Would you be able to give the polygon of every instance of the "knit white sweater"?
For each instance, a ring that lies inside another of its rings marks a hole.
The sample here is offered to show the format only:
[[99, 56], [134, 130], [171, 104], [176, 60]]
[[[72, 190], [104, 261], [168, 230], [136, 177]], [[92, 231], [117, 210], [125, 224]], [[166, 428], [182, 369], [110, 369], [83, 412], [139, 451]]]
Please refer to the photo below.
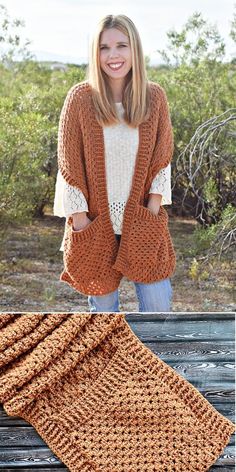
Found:
[[[124, 209], [129, 196], [139, 143], [139, 136], [138, 127], [130, 129], [123, 120], [123, 106], [121, 102], [115, 104], [116, 105], [120, 120], [120, 123], [112, 126], [103, 126], [105, 153], [105, 159], [107, 187], [110, 215], [115, 234], [122, 234], [122, 225]], [[82, 192], [66, 182], [58, 170], [53, 211], [55, 216], [64, 217], [68, 218], [72, 214], [77, 212], [88, 211], [88, 207], [87, 202]], [[170, 164], [158, 173], [153, 180], [149, 193], [162, 194], [161, 204], [171, 204], [171, 167]], [[64, 237], [62, 243], [60, 250], [63, 250], [64, 242]]]

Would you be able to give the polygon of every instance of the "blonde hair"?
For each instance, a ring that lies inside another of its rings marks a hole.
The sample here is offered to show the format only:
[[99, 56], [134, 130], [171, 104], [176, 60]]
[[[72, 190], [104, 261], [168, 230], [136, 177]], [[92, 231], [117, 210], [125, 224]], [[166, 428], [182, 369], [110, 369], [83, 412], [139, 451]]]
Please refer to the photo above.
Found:
[[129, 37], [131, 52], [132, 66], [125, 78], [125, 85], [123, 91], [122, 103], [124, 108], [124, 116], [123, 118], [127, 125], [133, 128], [138, 126], [144, 121], [148, 119], [150, 111], [150, 92], [141, 40], [137, 29], [131, 19], [124, 15], [107, 15], [99, 21], [98, 26], [90, 46], [89, 57], [89, 62], [86, 74], [86, 78], [92, 89], [92, 97], [95, 109], [96, 118], [100, 125], [111, 125], [119, 122], [119, 118], [117, 114], [111, 89], [106, 75], [100, 66], [100, 47], [99, 47], [101, 35], [104, 30], [111, 28], [116, 28]]

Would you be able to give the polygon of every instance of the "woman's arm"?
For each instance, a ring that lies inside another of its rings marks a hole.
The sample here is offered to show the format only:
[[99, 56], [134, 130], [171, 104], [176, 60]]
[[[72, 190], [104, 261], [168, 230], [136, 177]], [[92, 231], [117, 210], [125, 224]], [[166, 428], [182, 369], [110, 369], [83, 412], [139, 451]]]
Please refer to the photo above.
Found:
[[82, 191], [78, 189], [67, 183], [61, 174], [60, 170], [58, 170], [55, 195], [54, 202], [54, 215], [61, 217], [67, 217], [72, 216], [73, 220], [73, 226], [74, 230], [84, 229], [91, 221], [87, 216], [88, 208], [87, 202], [84, 196]]
[[153, 180], [149, 193], [148, 207], [154, 214], [158, 214], [160, 205], [168, 204], [172, 204], [171, 195], [171, 167], [170, 162], [166, 167], [160, 170], [160, 171]]

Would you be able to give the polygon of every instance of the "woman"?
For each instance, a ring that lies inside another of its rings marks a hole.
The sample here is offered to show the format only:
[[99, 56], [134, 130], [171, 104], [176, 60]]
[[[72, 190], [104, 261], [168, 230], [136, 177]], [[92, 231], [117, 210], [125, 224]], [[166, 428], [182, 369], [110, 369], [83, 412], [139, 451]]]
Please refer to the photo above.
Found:
[[58, 137], [58, 173], [54, 206], [54, 215], [66, 216], [65, 234], [61, 248], [64, 252], [64, 269], [60, 278], [81, 293], [88, 295], [89, 311], [119, 311], [118, 286], [124, 275], [134, 283], [139, 303], [139, 311], [170, 311], [172, 295], [170, 277], [175, 270], [176, 258], [172, 241], [168, 228], [168, 215], [162, 204], [171, 203], [170, 186], [170, 163], [173, 152], [173, 134], [166, 94], [160, 85], [147, 80], [144, 57], [138, 31], [132, 21], [124, 15], [108, 15], [100, 21], [92, 42], [87, 80], [75, 85], [69, 90], [61, 113]]

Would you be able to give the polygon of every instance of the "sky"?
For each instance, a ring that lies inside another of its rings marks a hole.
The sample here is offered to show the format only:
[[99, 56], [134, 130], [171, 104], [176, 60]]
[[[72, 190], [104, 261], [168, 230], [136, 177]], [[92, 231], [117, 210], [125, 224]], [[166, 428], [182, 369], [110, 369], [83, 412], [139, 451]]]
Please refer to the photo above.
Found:
[[229, 36], [230, 26], [235, 8], [236, 0], [177, 0], [121, 0], [117, 1], [107, 0], [0, 0], [7, 9], [10, 17], [24, 20], [25, 26], [23, 30], [24, 36], [31, 41], [30, 49], [36, 56], [37, 60], [58, 60], [64, 62], [87, 62], [90, 42], [99, 20], [107, 14], [124, 14], [130, 17], [135, 24], [141, 37], [144, 53], [151, 58], [151, 64], [157, 64], [161, 62], [161, 56], [155, 50], [160, 49], [165, 49], [167, 42], [166, 32], [173, 28], [179, 32], [190, 16], [196, 12], [202, 13], [204, 19], [217, 27], [226, 44], [226, 60], [230, 60], [236, 56], [236, 47]]

